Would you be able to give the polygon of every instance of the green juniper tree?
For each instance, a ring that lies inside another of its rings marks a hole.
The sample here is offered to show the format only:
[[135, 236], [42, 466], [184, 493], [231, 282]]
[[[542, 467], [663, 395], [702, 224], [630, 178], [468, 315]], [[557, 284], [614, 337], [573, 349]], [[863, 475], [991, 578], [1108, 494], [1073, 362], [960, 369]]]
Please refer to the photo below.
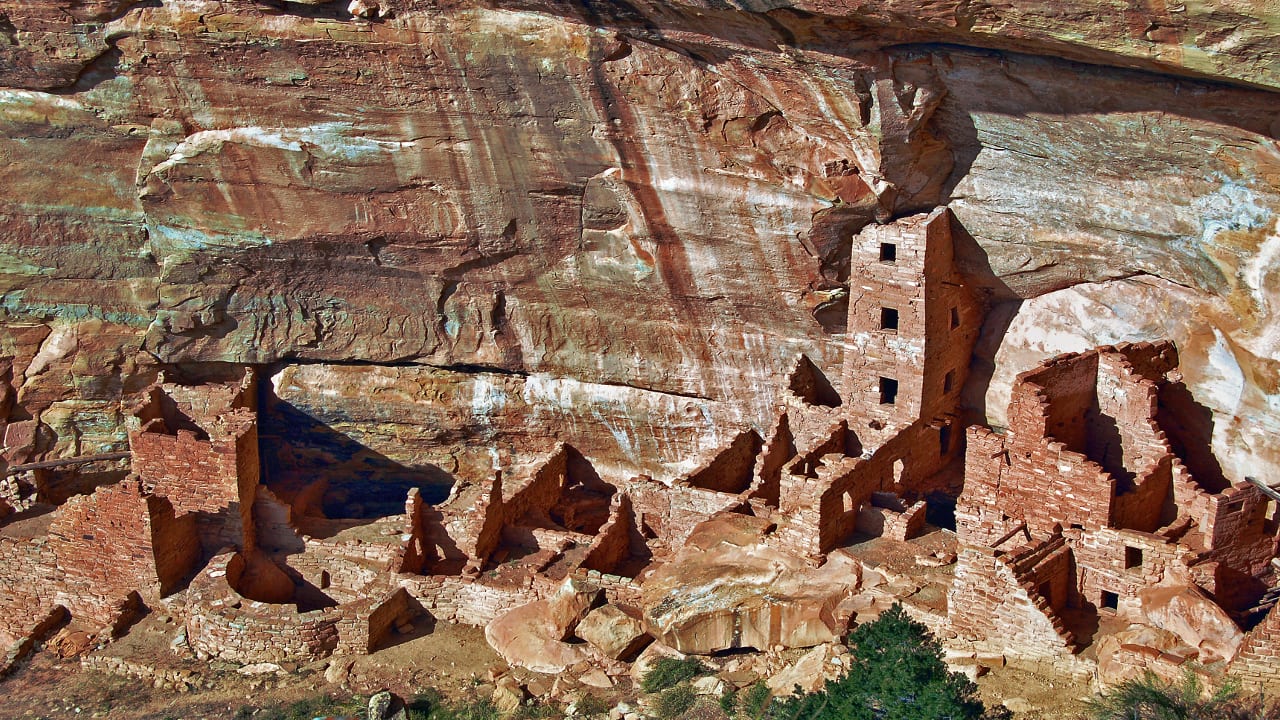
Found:
[[875, 621], [858, 627], [847, 639], [852, 650], [851, 668], [842, 678], [829, 681], [817, 692], [774, 703], [768, 715], [775, 720], [972, 720], [1006, 716], [1001, 708], [995, 713], [988, 713], [977, 695], [977, 687], [963, 675], [949, 671], [943, 661], [940, 643], [931, 636], [924, 625], [911, 618], [896, 604]]

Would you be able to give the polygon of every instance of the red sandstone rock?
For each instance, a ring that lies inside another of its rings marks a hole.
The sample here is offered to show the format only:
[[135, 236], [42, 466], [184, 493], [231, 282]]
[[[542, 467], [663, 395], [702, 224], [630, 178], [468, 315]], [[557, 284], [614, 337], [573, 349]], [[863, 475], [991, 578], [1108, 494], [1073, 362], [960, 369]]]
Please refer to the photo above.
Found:
[[579, 637], [591, 644], [606, 656], [614, 659], [629, 660], [652, 640], [647, 634], [639, 621], [612, 605], [604, 605], [587, 614], [578, 625], [575, 632]]
[[745, 516], [723, 515], [697, 526], [686, 547], [646, 579], [643, 585], [644, 624], [659, 641], [685, 653], [705, 653], [734, 648], [806, 647], [839, 639], [849, 620], [836, 614], [841, 599], [858, 586], [855, 566], [834, 555], [822, 568], [812, 569], [803, 558], [769, 547], [763, 534], [768, 522]]
[[599, 589], [568, 580], [548, 599], [535, 601], [512, 610], [496, 618], [485, 626], [485, 636], [490, 645], [509, 663], [540, 673], [557, 674], [588, 659], [591, 655], [581, 646], [564, 643], [599, 595]]
[[1184, 643], [1200, 651], [1199, 660], [1205, 664], [1220, 660], [1234, 658], [1244, 638], [1243, 633], [1220, 606], [1208, 597], [1196, 586], [1151, 587], [1139, 593], [1139, 601], [1142, 614], [1148, 623], [1157, 628], [1173, 633]]

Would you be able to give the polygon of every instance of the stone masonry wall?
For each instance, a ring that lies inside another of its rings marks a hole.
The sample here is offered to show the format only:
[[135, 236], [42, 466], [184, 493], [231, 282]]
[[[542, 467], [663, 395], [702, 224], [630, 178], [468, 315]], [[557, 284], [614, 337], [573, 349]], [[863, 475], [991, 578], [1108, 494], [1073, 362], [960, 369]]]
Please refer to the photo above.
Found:
[[1005, 652], [1029, 658], [1049, 658], [1070, 653], [1072, 639], [1052, 610], [1047, 599], [1041, 597], [1031, 580], [1019, 578], [1002, 554], [991, 548], [967, 546], [960, 551], [953, 585], [948, 594], [949, 619], [951, 628], [965, 638], [976, 641], [985, 641]]
[[1272, 697], [1280, 695], [1280, 611], [1273, 607], [1260, 624], [1255, 627], [1247, 634], [1243, 644], [1229, 668], [1229, 674], [1241, 682], [1246, 688], [1255, 692], [1263, 692]]
[[174, 589], [192, 567], [200, 550], [190, 515], [175, 519], [173, 508], [166, 499], [145, 495], [139, 480], [132, 479], [97, 489], [92, 495], [74, 497], [62, 506], [50, 526], [49, 541], [63, 575], [59, 593], [73, 617], [107, 625], [114, 622], [123, 603], [131, 592], [138, 591], [144, 600], [153, 602]]

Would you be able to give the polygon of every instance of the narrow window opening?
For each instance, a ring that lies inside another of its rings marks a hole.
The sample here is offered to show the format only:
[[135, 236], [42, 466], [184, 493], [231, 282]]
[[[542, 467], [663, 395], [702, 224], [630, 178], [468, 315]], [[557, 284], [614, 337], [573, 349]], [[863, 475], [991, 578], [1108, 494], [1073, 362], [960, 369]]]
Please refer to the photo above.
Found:
[[950, 325], [951, 329], [955, 329], [959, 327], [960, 323], [960, 319], [958, 309], [959, 308], [953, 307], [950, 310]]
[[880, 404], [887, 405], [891, 405], [895, 404], [898, 391], [898, 381], [889, 378], [881, 377], [879, 380]]
[[320, 589], [328, 589], [331, 585], [331, 577], [330, 572], [326, 570], [321, 572], [319, 582]]
[[880, 243], [880, 261], [888, 263], [896, 262], [897, 250], [896, 244], [892, 243]]
[[1131, 569], [1139, 567], [1143, 564], [1143, 551], [1139, 548], [1126, 546], [1125, 551], [1125, 569]]
[[940, 452], [945, 455], [950, 452], [951, 444], [951, 426], [944, 426], [939, 429], [939, 434]]
[[944, 393], [949, 393], [954, 389], [955, 371], [948, 371], [944, 377], [944, 385], [943, 389]]
[[899, 314], [897, 309], [887, 308], [881, 308], [881, 329], [895, 331], [899, 328]]
[[1101, 596], [1101, 604], [1102, 608], [1112, 610], [1118, 610], [1118, 595], [1115, 593], [1106, 591], [1102, 591]]
[[905, 471], [905, 464], [903, 459], [896, 459], [893, 464], [893, 482], [899, 485], [902, 481], [903, 475]]
[[843, 505], [843, 512], [848, 513], [853, 512], [855, 508], [853, 502], [853, 496], [847, 493], [842, 495]]

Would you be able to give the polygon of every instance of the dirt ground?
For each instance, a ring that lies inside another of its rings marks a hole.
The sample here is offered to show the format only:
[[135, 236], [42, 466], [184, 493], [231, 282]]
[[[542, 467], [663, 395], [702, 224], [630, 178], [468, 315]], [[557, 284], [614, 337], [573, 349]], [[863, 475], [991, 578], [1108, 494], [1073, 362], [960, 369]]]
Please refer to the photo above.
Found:
[[148, 618], [121, 640], [100, 652], [169, 668], [192, 669], [189, 689], [156, 688], [151, 681], [83, 668], [78, 660], [63, 660], [50, 650], [38, 651], [13, 674], [0, 682], [0, 720], [20, 719], [105, 718], [124, 720], [184, 720], [198, 718], [232, 718], [245, 709], [279, 707], [323, 693], [339, 698], [389, 689], [407, 698], [431, 688], [457, 700], [476, 696], [486, 683], [491, 668], [506, 666], [485, 642], [481, 629], [441, 623], [432, 628], [421, 628], [372, 655], [355, 658], [349, 671], [343, 674], [347, 689], [325, 680], [329, 659], [298, 667], [286, 666], [286, 672], [246, 676], [237, 672], [237, 666], [220, 662], [183, 662], [168, 649], [170, 634], [159, 619]]

